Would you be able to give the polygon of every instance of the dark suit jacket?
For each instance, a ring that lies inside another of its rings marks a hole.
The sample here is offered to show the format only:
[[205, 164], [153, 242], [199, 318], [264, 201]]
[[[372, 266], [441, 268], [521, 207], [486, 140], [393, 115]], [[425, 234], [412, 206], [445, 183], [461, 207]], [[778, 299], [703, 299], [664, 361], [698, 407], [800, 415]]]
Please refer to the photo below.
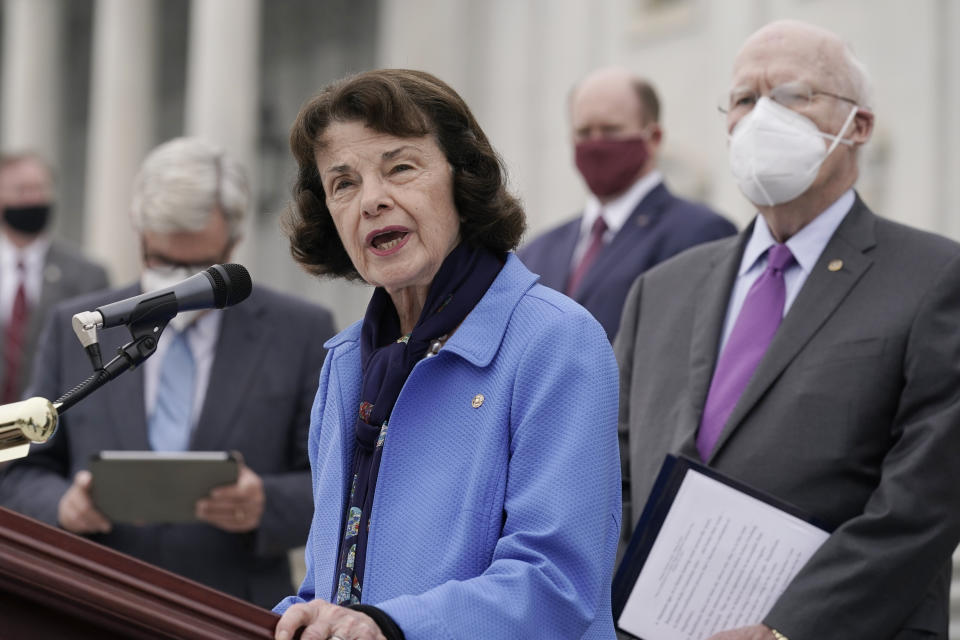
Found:
[[[694, 245], [735, 234], [737, 229], [730, 222], [705, 206], [675, 197], [662, 182], [649, 192], [637, 206], [613, 240], [605, 246], [590, 270], [583, 278], [573, 298], [593, 314], [605, 329], [611, 342], [618, 331], [623, 303], [633, 281], [643, 272], [666, 259]], [[564, 293], [571, 273], [570, 264], [579, 237], [581, 221], [579, 217], [537, 237], [518, 251], [518, 255], [529, 269], [541, 276], [540, 283]]]
[[[950, 557], [960, 538], [960, 246], [949, 240], [878, 218], [857, 198], [802, 288], [724, 428], [708, 465], [795, 505], [837, 528], [775, 604], [765, 622], [792, 639], [947, 637]], [[678, 452], [696, 458], [695, 438], [717, 357], [718, 345], [733, 282], [750, 228], [741, 235], [701, 246], [646, 273], [630, 291], [615, 349], [621, 369], [621, 451], [632, 496], [632, 515], [624, 516], [625, 531], [635, 523], [666, 452]]]
[[[307, 453], [309, 415], [324, 355], [323, 342], [335, 333], [331, 316], [327, 310], [258, 286], [246, 301], [224, 312], [204, 405], [191, 442], [192, 450], [238, 450], [248, 466], [262, 478], [267, 501], [260, 528], [249, 534], [230, 534], [206, 524], [139, 526], [116, 525], [109, 534], [92, 536], [93, 540], [268, 608], [290, 593], [291, 583], [287, 550], [305, 543], [312, 514], [312, 490]], [[87, 468], [91, 456], [101, 450], [148, 450], [142, 367], [119, 376], [62, 415], [56, 435], [45, 445], [33, 447], [28, 457], [12, 464], [0, 485], [0, 503], [50, 524], [57, 524], [57, 505], [77, 471]], [[54, 311], [42, 337], [30, 393], [53, 400], [90, 375], [91, 366], [70, 325], [73, 313], [138, 294], [137, 286], [72, 300]], [[99, 332], [104, 361], [132, 338], [124, 327]]]
[[[98, 290], [105, 289], [108, 285], [107, 274], [102, 267], [92, 262], [73, 249], [53, 241], [50, 246], [44, 264], [41, 296], [36, 306], [30, 309], [26, 340], [24, 347], [25, 356], [19, 372], [19, 390], [22, 394], [30, 380], [34, 355], [40, 333], [45, 323], [47, 315], [55, 305], [67, 299]], [[5, 378], [3, 351], [5, 347], [4, 341], [0, 339], [0, 381]]]

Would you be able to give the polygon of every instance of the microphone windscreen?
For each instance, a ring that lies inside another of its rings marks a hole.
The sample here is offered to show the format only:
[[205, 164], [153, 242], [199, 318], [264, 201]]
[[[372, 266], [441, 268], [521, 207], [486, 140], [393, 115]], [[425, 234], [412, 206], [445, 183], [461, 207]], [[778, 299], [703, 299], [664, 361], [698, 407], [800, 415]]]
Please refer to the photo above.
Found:
[[222, 265], [214, 265], [207, 269], [207, 273], [211, 276], [213, 283], [214, 300], [216, 308], [222, 308], [236, 304], [246, 299], [252, 291], [252, 281], [248, 271], [244, 266], [234, 263], [230, 263]]

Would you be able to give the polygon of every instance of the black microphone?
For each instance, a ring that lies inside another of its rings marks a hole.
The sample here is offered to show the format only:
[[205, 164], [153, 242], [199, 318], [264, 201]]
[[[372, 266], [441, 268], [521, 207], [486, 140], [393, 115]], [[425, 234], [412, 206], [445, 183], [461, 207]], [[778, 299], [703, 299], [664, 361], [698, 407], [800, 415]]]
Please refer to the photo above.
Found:
[[[90, 377], [60, 397], [53, 405], [53, 409], [62, 413], [97, 389], [124, 372], [139, 365], [155, 352], [158, 338], [167, 322], [182, 311], [215, 308], [219, 309], [242, 302], [250, 295], [252, 288], [251, 278], [246, 268], [238, 264], [213, 265], [213, 266], [172, 286], [102, 306], [94, 310], [75, 314], [72, 319], [73, 329], [91, 360], [94, 372]], [[107, 328], [127, 324], [134, 340], [118, 350], [118, 355], [103, 365], [96, 332], [98, 328]]]
[[223, 265], [215, 265], [172, 286], [98, 307], [93, 313], [101, 315], [96, 325], [105, 328], [133, 323], [168, 320], [182, 311], [215, 308], [219, 309], [239, 303], [248, 297], [252, 289], [252, 281], [246, 268], [239, 264], [232, 263]]

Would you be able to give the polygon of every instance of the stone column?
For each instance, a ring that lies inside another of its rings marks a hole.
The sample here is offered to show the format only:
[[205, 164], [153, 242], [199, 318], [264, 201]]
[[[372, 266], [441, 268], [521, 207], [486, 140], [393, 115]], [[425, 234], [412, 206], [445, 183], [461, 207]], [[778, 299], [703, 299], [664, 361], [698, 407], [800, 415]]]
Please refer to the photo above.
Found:
[[155, 83], [154, 0], [97, 0], [94, 9], [90, 118], [87, 148], [86, 224], [85, 245], [90, 254], [106, 266], [114, 283], [128, 282], [139, 273], [139, 245], [128, 219], [133, 180], [142, 160], [154, 143], [154, 103], [153, 88]]
[[60, 61], [62, 48], [63, 6], [59, 0], [4, 0], [2, 60], [3, 71], [0, 92], [0, 141], [6, 150], [35, 150], [56, 166], [59, 152]]
[[252, 255], [253, 217], [256, 213], [257, 153], [259, 98], [261, 0], [194, 0], [191, 5], [191, 14], [188, 53], [185, 124], [186, 135], [202, 137], [221, 146], [246, 167], [251, 181], [254, 207], [246, 222], [245, 242], [241, 244], [234, 258], [239, 262]]

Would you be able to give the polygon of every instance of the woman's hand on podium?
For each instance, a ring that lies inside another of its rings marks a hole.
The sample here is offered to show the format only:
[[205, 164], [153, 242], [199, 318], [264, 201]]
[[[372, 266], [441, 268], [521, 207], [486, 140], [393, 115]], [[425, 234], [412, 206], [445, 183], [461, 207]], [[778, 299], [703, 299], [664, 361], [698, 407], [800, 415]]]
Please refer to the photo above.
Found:
[[374, 620], [365, 614], [348, 608], [332, 604], [322, 600], [314, 600], [306, 603], [293, 605], [283, 615], [277, 625], [275, 633], [275, 640], [290, 640], [301, 626], [305, 628], [300, 640], [328, 640], [333, 637], [343, 640], [387, 640]]
[[75, 476], [73, 482], [61, 498], [58, 504], [58, 522], [61, 527], [68, 531], [79, 534], [106, 533], [111, 530], [111, 523], [104, 515], [95, 508], [90, 493], [90, 488], [92, 481], [92, 475], [89, 471], [81, 470]]
[[261, 478], [246, 465], [241, 462], [236, 484], [213, 489], [208, 497], [197, 501], [196, 514], [199, 519], [231, 533], [245, 533], [258, 528], [264, 511], [265, 495]]

